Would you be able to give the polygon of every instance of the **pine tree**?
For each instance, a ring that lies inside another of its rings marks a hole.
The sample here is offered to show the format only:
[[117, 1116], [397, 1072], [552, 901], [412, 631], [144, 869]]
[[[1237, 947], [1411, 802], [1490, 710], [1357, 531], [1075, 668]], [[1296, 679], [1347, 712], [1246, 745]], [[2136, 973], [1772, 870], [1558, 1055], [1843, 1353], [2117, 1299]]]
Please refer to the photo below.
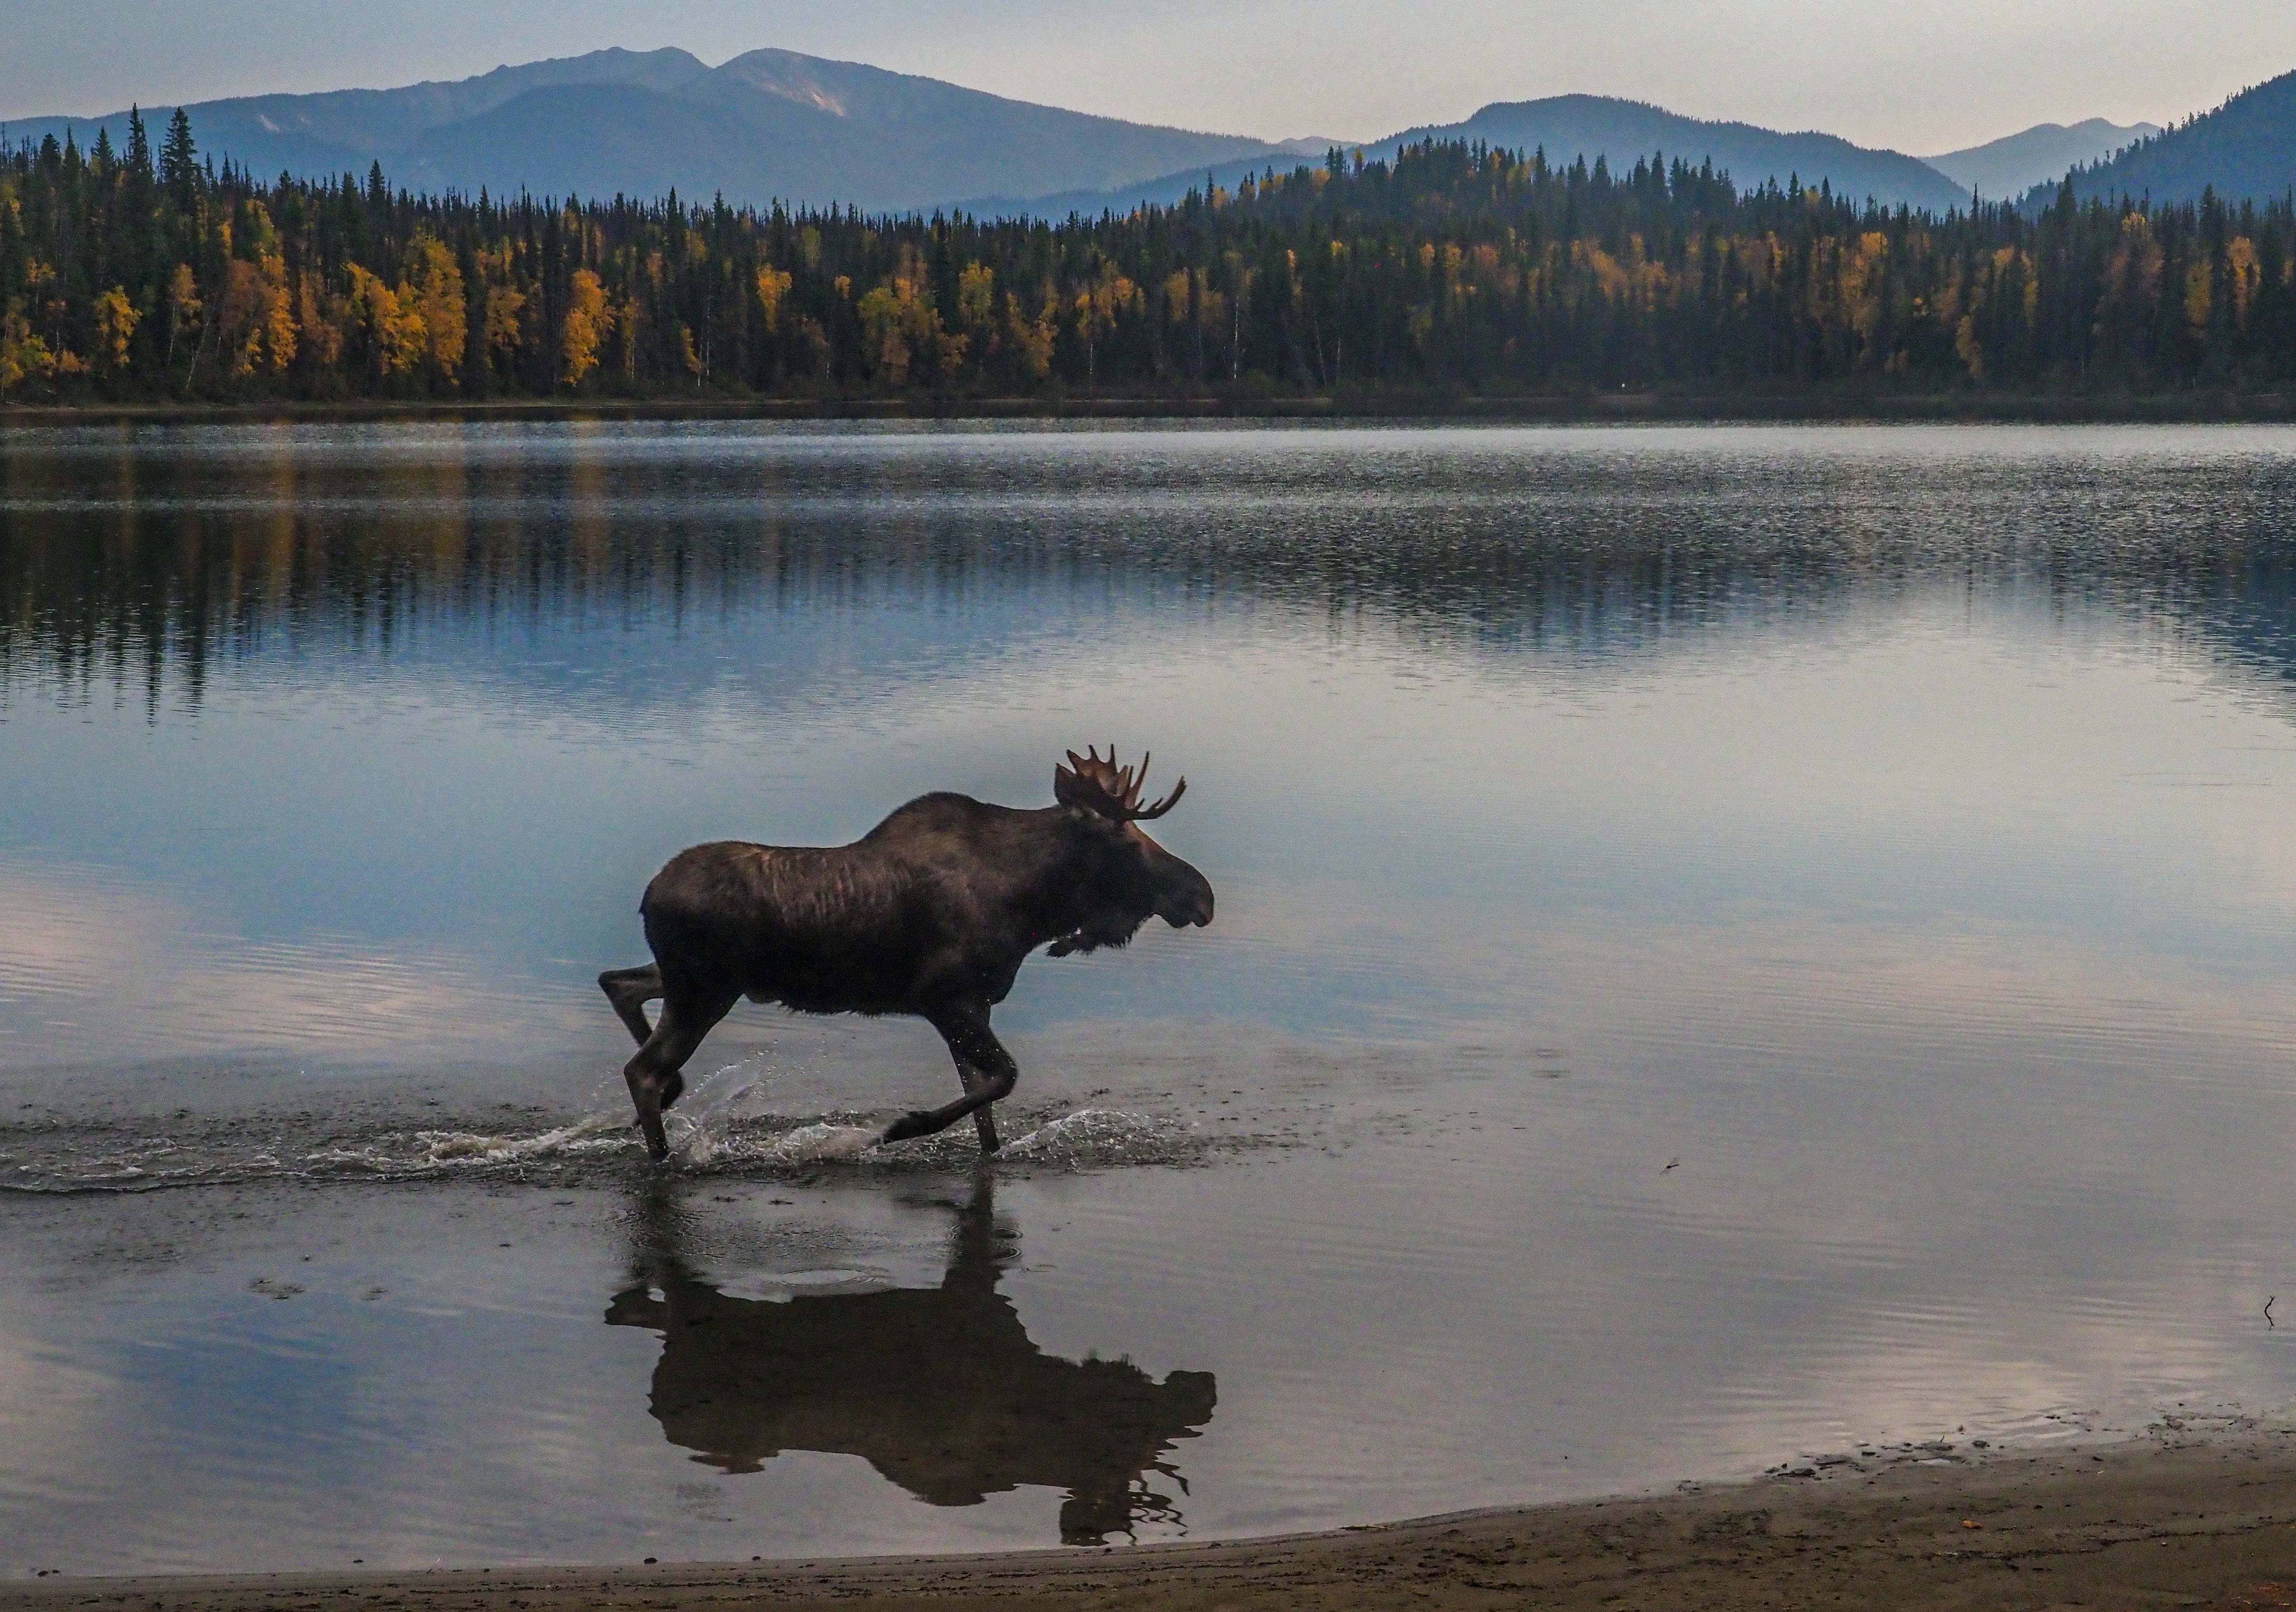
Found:
[[131, 105], [125, 159], [126, 165], [134, 172], [144, 178], [152, 177], [152, 156], [144, 123], [141, 118], [139, 106]]
[[200, 176], [197, 150], [187, 113], [180, 105], [174, 110], [160, 155], [160, 178], [181, 209], [188, 212], [196, 204]]

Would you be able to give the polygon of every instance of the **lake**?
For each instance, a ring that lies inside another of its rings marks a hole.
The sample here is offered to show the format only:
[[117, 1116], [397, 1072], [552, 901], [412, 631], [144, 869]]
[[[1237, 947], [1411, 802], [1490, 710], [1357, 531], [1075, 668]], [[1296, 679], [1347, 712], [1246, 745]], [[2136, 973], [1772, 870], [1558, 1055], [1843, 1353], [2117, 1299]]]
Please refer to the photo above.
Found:
[[[0, 1574], [777, 1557], [1226, 1537], [1738, 1477], [1845, 1454], [1934, 1459], [2129, 1432], [2165, 1417], [2276, 1418], [2296, 1396], [2296, 432], [2274, 428], [1094, 428], [449, 423], [0, 429]], [[1111, 740], [1189, 792], [1155, 833], [1213, 881], [1218, 921], [1093, 956], [1033, 959], [996, 1021], [1023, 1070], [989, 1168], [969, 1130], [847, 1159], [823, 1139], [956, 1093], [926, 1027], [738, 1009], [693, 1060], [667, 1166], [646, 1163], [619, 1073], [629, 1049], [594, 976], [645, 958], [636, 901], [668, 855], [701, 839], [841, 843], [927, 789], [1044, 805], [1062, 750]]]

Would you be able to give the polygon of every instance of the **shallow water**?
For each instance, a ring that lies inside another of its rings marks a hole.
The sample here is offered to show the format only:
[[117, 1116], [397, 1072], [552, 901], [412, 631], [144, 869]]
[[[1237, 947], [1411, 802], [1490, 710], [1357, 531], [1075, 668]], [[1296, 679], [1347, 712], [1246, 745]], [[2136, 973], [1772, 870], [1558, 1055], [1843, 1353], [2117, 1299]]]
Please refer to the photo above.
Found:
[[[0, 1572], [824, 1554], [1245, 1534], [1734, 1476], [1860, 1443], [2019, 1443], [2136, 1427], [2184, 1405], [2276, 1416], [2296, 1395], [2294, 1263], [2296, 1094], [2296, 432], [2270, 430], [863, 430], [711, 424], [51, 429], [0, 434]], [[954, 1089], [930, 1031], [741, 1010], [702, 1050], [666, 1170], [643, 1162], [595, 972], [643, 958], [635, 897], [668, 852], [705, 837], [835, 842], [929, 787], [1038, 804], [1060, 749], [1112, 736], [1191, 788], [1158, 835], [1215, 882], [1217, 925], [1030, 966], [997, 1019], [1024, 1068], [990, 1175], [968, 1132], [876, 1150], [865, 1128]]]

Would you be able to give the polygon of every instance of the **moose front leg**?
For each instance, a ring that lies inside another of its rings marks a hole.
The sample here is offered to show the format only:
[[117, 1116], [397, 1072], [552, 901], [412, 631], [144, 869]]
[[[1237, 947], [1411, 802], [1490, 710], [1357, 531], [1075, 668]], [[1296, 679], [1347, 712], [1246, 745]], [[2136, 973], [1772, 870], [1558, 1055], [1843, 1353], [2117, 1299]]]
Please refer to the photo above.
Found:
[[668, 1157], [668, 1148], [661, 1114], [685, 1090], [681, 1070], [711, 1029], [723, 1018], [738, 998], [729, 995], [672, 991], [667, 994], [662, 1013], [653, 1031], [625, 1068], [625, 1077], [651, 1156], [657, 1162]]
[[912, 1111], [886, 1130], [880, 1141], [886, 1144], [938, 1133], [968, 1114], [976, 1114], [984, 1151], [995, 1152], [999, 1145], [988, 1106], [1010, 1094], [1017, 1080], [1018, 1065], [990, 1029], [988, 1008], [984, 1007], [946, 1010], [929, 1015], [928, 1019], [943, 1036], [966, 1090], [964, 1098], [937, 1109]]
[[[983, 1106], [974, 1111], [972, 1116], [975, 1125], [981, 1152], [985, 1155], [999, 1152], [1001, 1145], [991, 1106]], [[989, 1077], [960, 1059], [956, 1065], [962, 1090], [970, 1096]]]

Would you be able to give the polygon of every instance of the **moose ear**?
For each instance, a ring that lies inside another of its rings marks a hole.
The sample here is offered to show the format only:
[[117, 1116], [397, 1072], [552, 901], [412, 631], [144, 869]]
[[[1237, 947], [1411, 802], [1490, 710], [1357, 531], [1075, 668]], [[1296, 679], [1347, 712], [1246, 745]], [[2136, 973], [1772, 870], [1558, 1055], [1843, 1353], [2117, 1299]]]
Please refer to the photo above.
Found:
[[1078, 774], [1067, 767], [1056, 765], [1054, 780], [1054, 790], [1056, 801], [1061, 804], [1090, 809], [1093, 803], [1090, 792]]

